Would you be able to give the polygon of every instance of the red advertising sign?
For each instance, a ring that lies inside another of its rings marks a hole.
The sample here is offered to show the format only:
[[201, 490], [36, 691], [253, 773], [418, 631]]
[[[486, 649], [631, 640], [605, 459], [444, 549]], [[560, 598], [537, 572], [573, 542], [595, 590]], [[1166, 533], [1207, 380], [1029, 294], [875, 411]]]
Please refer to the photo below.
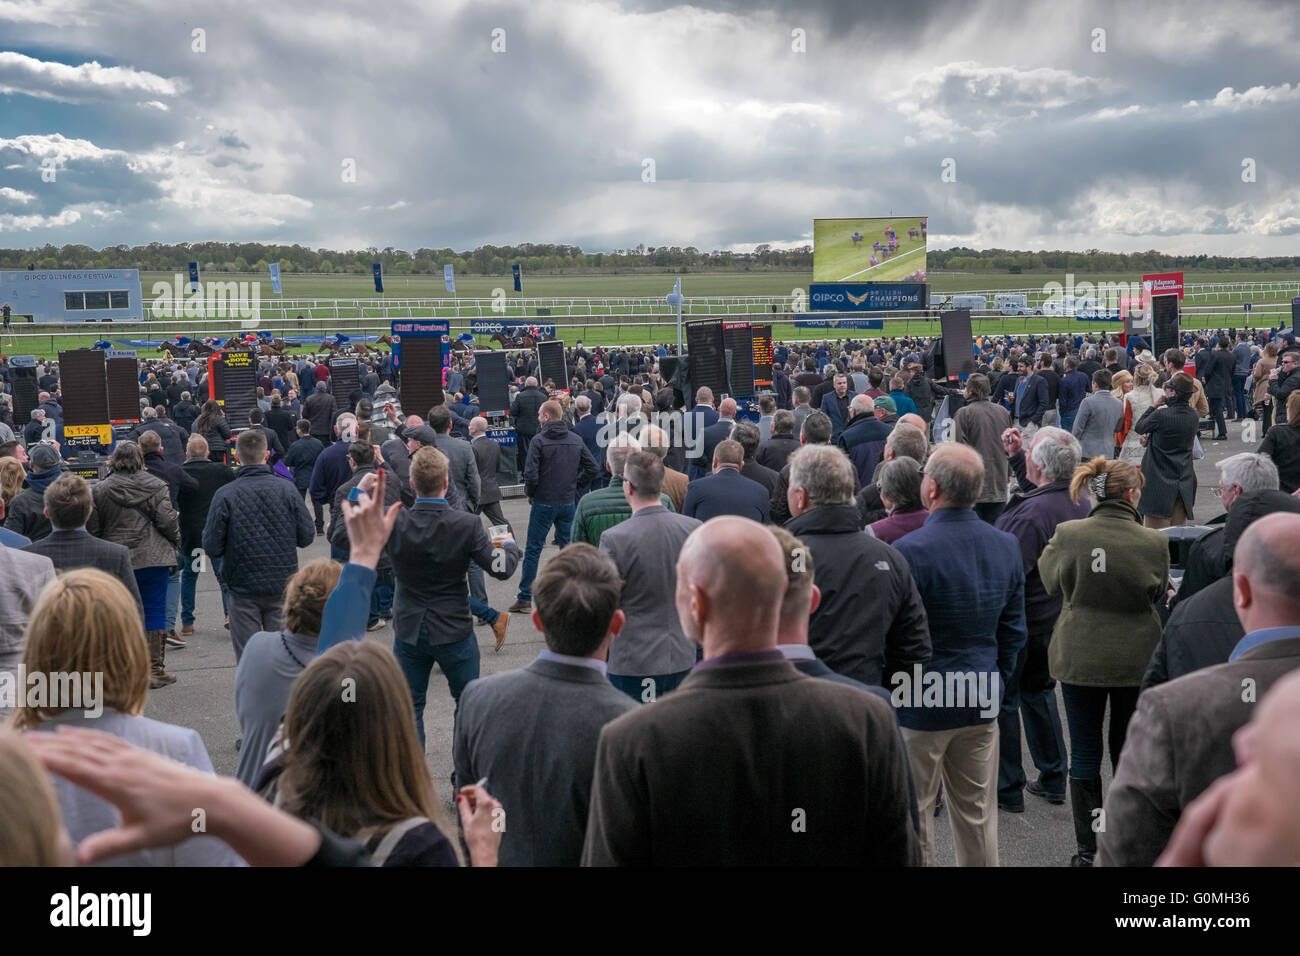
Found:
[[1143, 276], [1143, 286], [1144, 298], [1152, 295], [1171, 294], [1176, 293], [1181, 301], [1183, 297], [1184, 273], [1180, 272], [1158, 274], [1147, 274]]

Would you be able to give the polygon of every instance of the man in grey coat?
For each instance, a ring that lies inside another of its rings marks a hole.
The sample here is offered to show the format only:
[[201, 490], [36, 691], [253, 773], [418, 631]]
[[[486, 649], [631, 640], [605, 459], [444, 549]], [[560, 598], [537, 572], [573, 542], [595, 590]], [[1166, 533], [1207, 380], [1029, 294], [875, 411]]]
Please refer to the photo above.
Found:
[[678, 617], [672, 610], [676, 585], [676, 564], [686, 538], [701, 524], [699, 520], [669, 511], [660, 503], [664, 469], [662, 461], [653, 454], [639, 451], [629, 455], [623, 467], [623, 490], [632, 511], [631, 517], [604, 531], [600, 538], [600, 549], [612, 557], [624, 582], [621, 607], [628, 623], [612, 651], [609, 663], [610, 683], [639, 702], [649, 702], [676, 688], [696, 662], [695, 644], [685, 635]]
[[1226, 663], [1205, 668], [1145, 691], [1130, 722], [1121, 756], [1105, 805], [1107, 824], [1099, 836], [1099, 864], [1110, 866], [1151, 866], [1164, 849], [1186, 807], [1216, 781], [1235, 770], [1234, 736], [1247, 722], [1275, 682], [1300, 667], [1300, 596], [1290, 584], [1300, 576], [1300, 554], [1293, 545], [1300, 533], [1300, 515], [1285, 514], [1252, 524], [1237, 543], [1233, 564], [1233, 603], [1245, 634]]
[[1091, 385], [1092, 391], [1080, 404], [1072, 429], [1072, 434], [1079, 440], [1082, 452], [1082, 460], [1086, 462], [1096, 457], [1111, 458], [1115, 456], [1115, 434], [1124, 418], [1123, 403], [1110, 392], [1112, 375], [1109, 371], [1102, 369], [1093, 373]]
[[497, 857], [501, 866], [577, 866], [581, 860], [598, 739], [604, 724], [638, 706], [606, 680], [606, 658], [625, 621], [619, 606], [622, 583], [613, 562], [590, 545], [575, 542], [550, 560], [534, 582], [532, 621], [545, 636], [546, 648], [529, 666], [471, 681], [462, 692], [455, 720], [453, 754], [457, 781], [470, 782], [484, 777], [510, 817]]

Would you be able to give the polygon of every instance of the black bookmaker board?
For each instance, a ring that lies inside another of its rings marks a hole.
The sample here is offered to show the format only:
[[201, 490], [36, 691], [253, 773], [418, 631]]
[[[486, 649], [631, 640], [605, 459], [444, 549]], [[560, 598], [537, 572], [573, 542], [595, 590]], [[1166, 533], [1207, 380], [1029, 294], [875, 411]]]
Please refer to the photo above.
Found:
[[1167, 350], [1179, 347], [1180, 330], [1179, 325], [1178, 296], [1174, 294], [1152, 296], [1152, 330], [1154, 354], [1158, 357], [1164, 354]]
[[213, 397], [222, 405], [229, 425], [232, 430], [249, 428], [249, 413], [256, 404], [257, 377], [256, 362], [252, 352], [247, 350], [232, 350], [220, 352], [213, 365]]
[[30, 420], [31, 412], [39, 406], [39, 384], [35, 367], [36, 361], [33, 355], [10, 356], [9, 368], [10, 382], [13, 393], [13, 414], [15, 425], [20, 429]]
[[481, 350], [474, 352], [477, 381], [477, 391], [481, 413], [487, 417], [503, 415], [509, 411], [510, 404], [507, 372], [504, 351], [496, 350]]
[[564, 353], [564, 346], [562, 340], [550, 340], [543, 342], [538, 342], [536, 346], [539, 364], [539, 381], [544, 384], [548, 380], [554, 383], [556, 390], [569, 391], [568, 371]]
[[729, 392], [721, 321], [691, 323], [686, 325], [686, 345], [689, 362], [689, 393], [686, 397], [689, 404], [694, 405], [694, 394], [699, 388], [707, 386], [713, 393], [716, 399], [721, 395]]
[[970, 309], [944, 312], [940, 314], [945, 372], [945, 377], [950, 378], [970, 375], [976, 371], [973, 347], [974, 343], [972, 330]]
[[[60, 376], [63, 382], [70, 384], [75, 383], [75, 387], [65, 389], [63, 393], [64, 425], [69, 426], [108, 426], [111, 421], [105, 372], [105, 353], [101, 350], [82, 349], [59, 352]], [[138, 409], [138, 381], [135, 394]]]
[[752, 325], [752, 354], [754, 386], [756, 391], [770, 390], [773, 386], [773, 362], [772, 325]]
[[425, 419], [431, 409], [443, 403], [443, 393], [442, 336], [419, 336], [403, 334], [401, 341], [401, 373], [399, 394], [403, 412], [407, 415], [415, 414]]
[[732, 359], [728, 369], [728, 382], [732, 396], [746, 397], [754, 395], [753, 338], [752, 328], [750, 322], [723, 322], [723, 339], [725, 349], [731, 353]]
[[138, 422], [141, 418], [139, 371], [137, 353], [133, 350], [108, 350], [106, 362], [106, 373], [108, 408], [111, 422], [121, 424]]
[[356, 391], [360, 391], [359, 359], [338, 357], [329, 359], [330, 376], [329, 381], [331, 393], [335, 401], [336, 412], [344, 410], [351, 411], [349, 396]]

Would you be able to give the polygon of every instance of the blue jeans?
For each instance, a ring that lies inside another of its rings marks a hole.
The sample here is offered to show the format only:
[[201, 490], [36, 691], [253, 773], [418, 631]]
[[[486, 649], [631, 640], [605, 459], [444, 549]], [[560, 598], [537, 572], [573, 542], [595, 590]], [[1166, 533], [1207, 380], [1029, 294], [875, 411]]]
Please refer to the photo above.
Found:
[[1107, 699], [1109, 698], [1111, 710], [1108, 732], [1109, 753], [1113, 771], [1117, 767], [1128, 724], [1136, 708], [1140, 687], [1089, 687], [1062, 682], [1061, 687], [1070, 735], [1070, 755], [1069, 778], [1079, 780], [1100, 778], [1103, 742], [1102, 735]]
[[457, 642], [433, 645], [427, 623], [423, 624], [416, 644], [408, 643], [399, 638], [395, 639], [394, 654], [408, 684], [413, 699], [415, 724], [423, 751], [425, 743], [424, 712], [430, 676], [434, 663], [438, 664], [447, 680], [453, 699], [457, 703], [464, 687], [479, 676], [480, 655], [477, 641], [473, 634]]
[[176, 620], [179, 606], [181, 586], [179, 566], [171, 569], [167, 583], [165, 599], [165, 630], [174, 630], [176, 626]]
[[395, 581], [393, 568], [376, 569], [376, 579], [371, 595], [368, 626], [375, 624], [382, 618], [391, 618]]
[[1079, 410], [1077, 408], [1069, 412], [1060, 412], [1060, 422], [1059, 427], [1064, 430], [1071, 432]]
[[164, 620], [169, 569], [163, 565], [133, 570], [141, 597], [144, 613], [146, 631], [167, 630]]
[[1233, 393], [1235, 400], [1236, 414], [1236, 418], [1241, 419], [1245, 419], [1248, 409], [1248, 405], [1245, 392], [1245, 387], [1248, 376], [1235, 374], [1232, 376], [1233, 388]]
[[[197, 556], [183, 561], [180, 577], [180, 587], [181, 621], [183, 626], [193, 626], [195, 622], [196, 585], [200, 572], [194, 568], [194, 562], [198, 560]], [[223, 558], [210, 558], [212, 571], [218, 579], [224, 614], [229, 614], [229, 595], [221, 576]]]
[[[690, 672], [689, 670], [661, 675], [630, 676], [609, 674], [608, 679], [613, 686], [639, 703], [647, 703], [677, 688]], [[647, 679], [652, 684], [644, 684]]]
[[998, 722], [1000, 739], [998, 796], [1005, 802], [1020, 803], [1026, 781], [1021, 754], [1021, 722], [1023, 717], [1024, 733], [1033, 762], [1039, 773], [1039, 784], [1052, 794], [1064, 794], [1066, 787], [1066, 749], [1055, 694], [1056, 683], [1049, 674], [1047, 655], [1051, 631], [1029, 635], [1027, 642], [1018, 655], [1016, 666], [1002, 701]]
[[537, 574], [540, 555], [552, 525], [556, 528], [557, 542], [561, 548], [569, 544], [575, 507], [574, 503], [560, 504], [551, 504], [535, 501], [531, 507], [525, 552], [518, 596], [520, 602], [531, 602], [531, 585]]

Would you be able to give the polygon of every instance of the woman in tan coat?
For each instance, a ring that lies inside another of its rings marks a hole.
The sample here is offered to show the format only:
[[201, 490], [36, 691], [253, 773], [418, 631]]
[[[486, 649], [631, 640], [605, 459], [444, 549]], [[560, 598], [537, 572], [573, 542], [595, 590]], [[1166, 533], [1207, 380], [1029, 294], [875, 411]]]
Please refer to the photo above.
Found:
[[[1259, 411], [1262, 424], [1259, 434], [1266, 434], [1272, 425], [1274, 408], [1272, 397], [1268, 394], [1269, 376], [1277, 364], [1278, 349], [1275, 344], [1269, 343], [1252, 370], [1253, 389], [1252, 406]], [[1285, 417], [1280, 415], [1279, 419]]]

